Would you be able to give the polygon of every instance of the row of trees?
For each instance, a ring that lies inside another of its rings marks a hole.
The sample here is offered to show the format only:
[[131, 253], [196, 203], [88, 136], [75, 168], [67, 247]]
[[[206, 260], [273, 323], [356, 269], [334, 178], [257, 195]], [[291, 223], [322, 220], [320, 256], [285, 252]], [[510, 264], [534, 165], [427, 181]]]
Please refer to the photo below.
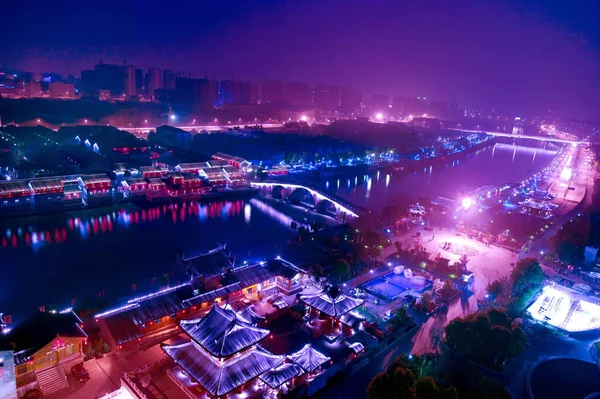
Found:
[[410, 356], [402, 355], [394, 360], [387, 370], [375, 376], [367, 387], [366, 394], [366, 399], [510, 399], [511, 397], [503, 385], [494, 380], [485, 377], [477, 367], [465, 360], [447, 355], [430, 355], [421, 356]]

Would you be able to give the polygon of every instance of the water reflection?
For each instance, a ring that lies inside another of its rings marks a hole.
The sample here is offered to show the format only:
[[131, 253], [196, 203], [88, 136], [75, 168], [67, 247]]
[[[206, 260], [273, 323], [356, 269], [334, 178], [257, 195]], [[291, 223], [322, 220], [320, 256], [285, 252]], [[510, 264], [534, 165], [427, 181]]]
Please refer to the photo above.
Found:
[[127, 229], [133, 225], [148, 224], [162, 220], [170, 220], [172, 224], [183, 223], [190, 217], [197, 217], [201, 221], [211, 218], [217, 218], [226, 219], [230, 217], [239, 215], [244, 207], [244, 221], [249, 225], [251, 218], [251, 206], [242, 200], [232, 202], [226, 201], [208, 203], [182, 203], [166, 204], [150, 208], [133, 210], [121, 209], [115, 212], [107, 212], [99, 216], [73, 217], [66, 219], [66, 226], [55, 227], [47, 230], [36, 230], [29, 225], [23, 235], [24, 226], [19, 226], [15, 228], [7, 228], [5, 234], [0, 240], [0, 246], [18, 248], [22, 246], [29, 247], [36, 251], [43, 247], [53, 244], [59, 244], [74, 238], [87, 239], [92, 236], [100, 235], [113, 232], [115, 226]]
[[548, 165], [556, 154], [556, 151], [550, 151], [539, 148], [533, 148], [508, 144], [496, 144], [444, 164], [427, 165], [415, 171], [394, 173], [394, 181], [389, 174], [382, 180], [355, 177], [350, 181], [354, 182], [341, 190], [331, 187], [329, 191], [333, 191], [354, 203], [379, 212], [399, 195], [408, 194], [417, 197], [427, 197], [432, 198], [443, 197], [455, 199], [462, 193], [471, 191], [485, 185], [500, 185], [517, 182], [534, 174]]

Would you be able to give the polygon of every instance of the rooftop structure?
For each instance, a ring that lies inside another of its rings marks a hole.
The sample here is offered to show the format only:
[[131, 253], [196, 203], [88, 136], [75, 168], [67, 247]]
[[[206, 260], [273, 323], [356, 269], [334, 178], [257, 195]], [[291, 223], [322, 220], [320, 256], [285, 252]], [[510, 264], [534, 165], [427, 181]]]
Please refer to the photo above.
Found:
[[315, 371], [324, 364], [331, 360], [330, 358], [324, 355], [317, 351], [309, 344], [307, 344], [301, 349], [297, 352], [293, 354], [288, 356], [288, 359], [300, 366], [305, 372], [311, 373]]
[[30, 188], [33, 190], [34, 194], [61, 193], [63, 192], [64, 183], [59, 179], [44, 179], [40, 180], [31, 180], [29, 184]]
[[196, 381], [205, 389], [210, 397], [221, 397], [250, 381], [283, 362], [284, 357], [273, 355], [260, 348], [254, 348], [223, 362], [215, 359], [199, 345], [194, 342], [190, 342], [183, 345], [163, 346], [164, 351], [174, 360]]
[[76, 338], [86, 340], [87, 336], [80, 326], [83, 322], [74, 312], [70, 311], [65, 313], [56, 313], [40, 312], [28, 319], [11, 330], [7, 336], [8, 340], [13, 343], [15, 350], [15, 358], [16, 364], [20, 364], [28, 360], [37, 352], [53, 341], [58, 338]]
[[363, 300], [355, 298], [345, 295], [339, 287], [335, 285], [325, 286], [323, 290], [314, 294], [300, 296], [300, 300], [312, 308], [334, 318], [339, 318], [354, 309], [363, 304]]
[[32, 190], [25, 181], [9, 181], [7, 182], [0, 182], [0, 198], [8, 198], [24, 196], [30, 196], [33, 192]]
[[184, 253], [181, 259], [193, 269], [193, 273], [197, 276], [203, 276], [208, 277], [220, 275], [227, 269], [233, 267], [233, 263], [229, 253], [223, 245], [206, 253], [194, 256], [186, 257]]
[[259, 379], [272, 389], [277, 389], [286, 382], [290, 380], [295, 377], [299, 376], [304, 373], [303, 369], [295, 363], [285, 363], [268, 371], [259, 377]]
[[187, 308], [189, 306], [183, 301], [194, 296], [193, 289], [189, 284], [178, 286], [162, 290], [156, 293], [147, 295], [129, 300], [127, 304], [112, 311], [106, 312], [96, 315], [96, 319], [102, 319], [101, 327], [104, 331], [106, 337], [110, 337], [111, 343], [118, 346], [137, 339], [143, 336], [146, 329], [152, 329], [151, 326], [161, 319], [172, 315]]
[[181, 328], [189, 335], [192, 340], [213, 356], [220, 358], [226, 358], [244, 350], [266, 338], [269, 334], [269, 330], [253, 326], [247, 321], [239, 317], [233, 310], [224, 309], [215, 304], [207, 315], [201, 319], [189, 320], [185, 320], [180, 323]]

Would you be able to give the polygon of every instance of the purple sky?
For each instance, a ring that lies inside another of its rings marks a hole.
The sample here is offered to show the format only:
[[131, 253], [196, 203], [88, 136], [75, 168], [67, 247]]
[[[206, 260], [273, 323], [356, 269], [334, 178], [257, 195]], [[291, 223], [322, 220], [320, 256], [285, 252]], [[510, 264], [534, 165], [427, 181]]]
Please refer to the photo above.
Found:
[[363, 1], [341, 0], [286, 0], [234, 1], [185, 0], [174, 2], [147, 0], [84, 2], [31, 0], [25, 7], [14, 1], [3, 6], [3, 50], [0, 54], [0, 66], [39, 72], [49, 71], [79, 75], [81, 69], [90, 68], [101, 59], [108, 63], [128, 62], [144, 69], [153, 66], [212, 76], [218, 70], [222, 78], [234, 74], [236, 78], [257, 81], [267, 78], [351, 85], [369, 95], [375, 93], [421, 96], [458, 102], [471, 107], [494, 107], [516, 113], [551, 111], [560, 115], [600, 119], [600, 6], [598, 1], [526, 0], [371, 0]]

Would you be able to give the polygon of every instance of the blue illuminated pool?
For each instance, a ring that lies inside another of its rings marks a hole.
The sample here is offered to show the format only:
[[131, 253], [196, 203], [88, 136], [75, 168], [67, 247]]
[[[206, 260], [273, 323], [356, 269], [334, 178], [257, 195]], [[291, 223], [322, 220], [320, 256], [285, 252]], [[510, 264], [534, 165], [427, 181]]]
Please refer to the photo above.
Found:
[[432, 281], [424, 278], [423, 284], [413, 281], [401, 274], [389, 273], [384, 276], [384, 280], [394, 284], [399, 287], [404, 288], [404, 290], [412, 290], [418, 293], [422, 293], [428, 289], [432, 286]]
[[398, 286], [381, 278], [377, 278], [366, 283], [362, 286], [363, 289], [371, 294], [387, 300], [394, 300], [398, 298], [406, 289]]

